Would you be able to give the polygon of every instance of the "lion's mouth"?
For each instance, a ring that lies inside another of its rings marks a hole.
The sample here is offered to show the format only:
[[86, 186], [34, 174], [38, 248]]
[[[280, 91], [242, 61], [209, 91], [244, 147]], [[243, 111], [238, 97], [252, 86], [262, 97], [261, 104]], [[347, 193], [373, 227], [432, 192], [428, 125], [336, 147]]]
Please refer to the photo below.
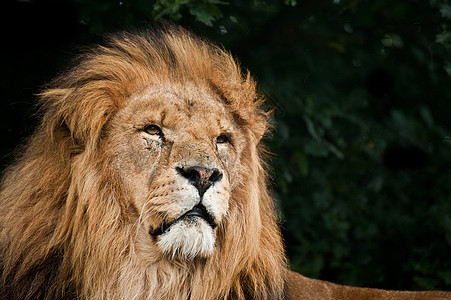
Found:
[[169, 223], [164, 221], [163, 222], [157, 229], [151, 228], [149, 232], [152, 236], [158, 236], [162, 234], [166, 231], [169, 230], [172, 225], [182, 220], [186, 220], [193, 219], [197, 217], [202, 219], [206, 222], [214, 229], [217, 225], [214, 221], [211, 215], [209, 214], [204, 205], [200, 204], [198, 204], [190, 210], [177, 219]]

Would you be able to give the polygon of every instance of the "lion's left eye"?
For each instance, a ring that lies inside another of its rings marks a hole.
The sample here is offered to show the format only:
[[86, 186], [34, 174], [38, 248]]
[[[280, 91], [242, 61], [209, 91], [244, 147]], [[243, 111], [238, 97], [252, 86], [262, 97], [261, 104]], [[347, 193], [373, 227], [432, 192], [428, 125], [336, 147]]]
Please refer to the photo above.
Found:
[[158, 126], [154, 125], [149, 125], [144, 128], [144, 130], [147, 134], [154, 135], [161, 135], [162, 133], [161, 129]]
[[223, 134], [219, 136], [216, 139], [216, 143], [218, 144], [222, 144], [230, 142], [229, 138], [225, 135]]

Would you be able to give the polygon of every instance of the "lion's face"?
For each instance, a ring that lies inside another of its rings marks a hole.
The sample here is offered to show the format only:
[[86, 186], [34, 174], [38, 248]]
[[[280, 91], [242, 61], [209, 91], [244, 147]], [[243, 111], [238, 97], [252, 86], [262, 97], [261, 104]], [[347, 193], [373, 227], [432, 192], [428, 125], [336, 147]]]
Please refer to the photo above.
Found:
[[283, 293], [285, 260], [272, 199], [268, 190], [264, 147], [260, 142], [268, 128], [268, 117], [262, 107], [264, 100], [257, 94], [255, 80], [226, 51], [175, 26], [157, 30], [111, 35], [104, 46], [98, 46], [80, 56], [74, 68], [55, 79], [40, 95], [42, 119], [19, 159], [5, 173], [0, 194], [0, 295], [15, 296], [5, 298], [90, 299], [280, 299]]
[[191, 85], [177, 86], [166, 85], [152, 88], [143, 93], [133, 96], [124, 108], [120, 109], [112, 121], [107, 132], [107, 141], [112, 155], [114, 168], [123, 184], [126, 192], [129, 196], [136, 211], [136, 226], [145, 229], [149, 244], [155, 244], [162, 253], [173, 258], [191, 259], [198, 256], [206, 257], [212, 254], [215, 248], [216, 230], [224, 220], [229, 207], [231, 190], [239, 183], [240, 147], [243, 137], [234, 121], [233, 116], [215, 95], [205, 89]]

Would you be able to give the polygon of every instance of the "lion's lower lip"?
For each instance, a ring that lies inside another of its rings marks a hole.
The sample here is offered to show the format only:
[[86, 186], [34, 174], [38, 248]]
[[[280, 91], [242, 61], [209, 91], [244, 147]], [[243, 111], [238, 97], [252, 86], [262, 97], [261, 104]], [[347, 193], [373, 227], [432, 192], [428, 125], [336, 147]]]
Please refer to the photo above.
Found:
[[181, 218], [192, 216], [200, 217], [201, 218], [205, 220], [212, 228], [216, 228], [216, 224], [211, 216], [207, 211], [205, 207], [201, 204], [200, 204], [196, 206], [191, 210], [184, 214]]
[[197, 216], [202, 218], [208, 221], [212, 218], [210, 216], [203, 205], [197, 205], [192, 209], [184, 214], [182, 217], [182, 218], [188, 216]]
[[178, 222], [178, 221], [188, 217], [198, 217], [206, 221], [213, 229], [217, 226], [210, 214], [208, 213], [206, 209], [202, 204], [197, 204], [194, 208], [187, 212], [179, 218], [174, 221], [170, 223], [163, 222], [161, 226], [156, 229], [152, 229], [148, 232], [153, 236], [158, 236], [162, 234], [171, 227], [174, 223]]

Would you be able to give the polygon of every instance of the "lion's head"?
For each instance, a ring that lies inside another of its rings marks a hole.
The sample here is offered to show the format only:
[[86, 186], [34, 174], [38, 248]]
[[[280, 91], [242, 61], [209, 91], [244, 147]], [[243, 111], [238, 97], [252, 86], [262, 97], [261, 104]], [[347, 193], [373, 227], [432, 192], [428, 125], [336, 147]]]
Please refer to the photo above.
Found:
[[117, 112], [106, 127], [105, 149], [111, 160], [109, 165], [121, 183], [122, 190], [128, 195], [130, 204], [136, 218], [136, 227], [153, 243], [145, 242], [151, 253], [161, 253], [171, 259], [190, 260], [199, 257], [207, 258], [214, 253], [217, 236], [224, 234], [227, 215], [231, 213], [229, 206], [234, 205], [231, 195], [242, 183], [241, 159], [246, 134], [236, 123], [233, 115], [222, 102], [221, 98], [209, 89], [187, 82], [183, 84], [163, 84], [151, 87], [131, 97], [125, 107]]
[[79, 58], [74, 67], [55, 80], [40, 94], [42, 121], [15, 164], [5, 171], [0, 198], [0, 266], [2, 270], [0, 297], [18, 298], [159, 299], [272, 299], [280, 298], [283, 292], [283, 272], [285, 260], [272, 202], [267, 190], [267, 176], [263, 167], [261, 139], [268, 127], [266, 114], [260, 107], [262, 101], [255, 91], [255, 84], [249, 74], [243, 74], [231, 55], [179, 28], [173, 28], [130, 34], [124, 33], [110, 37], [106, 45], [96, 47]]

